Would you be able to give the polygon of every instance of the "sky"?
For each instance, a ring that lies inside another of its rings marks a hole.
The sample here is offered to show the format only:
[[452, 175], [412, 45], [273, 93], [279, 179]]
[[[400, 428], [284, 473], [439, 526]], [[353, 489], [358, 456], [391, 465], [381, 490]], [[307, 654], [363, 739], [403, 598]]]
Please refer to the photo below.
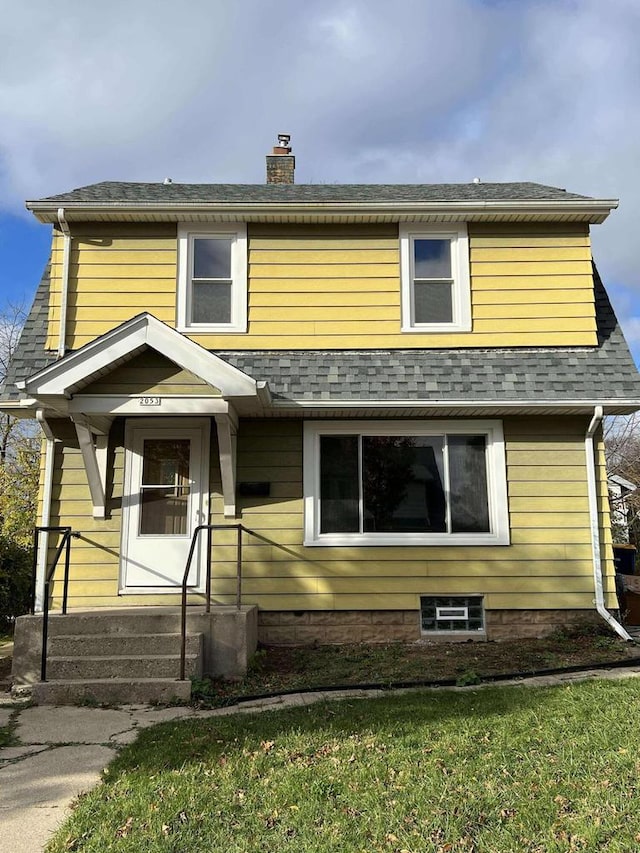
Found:
[[620, 206], [603, 225], [592, 227], [595, 258], [635, 356], [640, 357], [640, 0], [294, 0], [110, 0], [108, 5], [77, 0], [0, 2], [0, 308], [30, 301], [48, 255], [51, 232], [24, 209], [24, 202], [103, 180], [264, 183], [264, 159], [280, 132], [291, 133], [297, 183], [423, 183], [483, 181], [534, 181], [601, 198], [620, 198]]

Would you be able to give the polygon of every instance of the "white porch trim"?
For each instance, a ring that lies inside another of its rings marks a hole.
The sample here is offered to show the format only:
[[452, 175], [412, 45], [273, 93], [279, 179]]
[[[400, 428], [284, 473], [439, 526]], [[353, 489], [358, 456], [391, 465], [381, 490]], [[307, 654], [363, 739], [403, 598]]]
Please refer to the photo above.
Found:
[[[110, 395], [87, 395], [79, 394], [67, 403], [67, 409], [73, 418], [75, 413], [82, 413], [87, 415], [104, 414], [130, 416], [146, 416], [205, 415], [226, 414], [229, 408], [228, 402], [217, 396], [161, 395], [152, 398], [145, 395], [118, 396]], [[147, 403], [151, 399], [158, 401], [153, 406]]]
[[110, 331], [16, 385], [20, 389], [37, 398], [48, 396], [68, 398], [119, 365], [127, 362], [146, 347], [152, 348], [181, 368], [194, 374], [211, 386], [220, 390], [222, 396], [258, 397], [257, 381], [149, 314], [144, 313]]
[[231, 406], [228, 414], [219, 414], [215, 416], [218, 440], [224, 511], [224, 518], [234, 518], [236, 514], [236, 484], [237, 436], [238, 420]]
[[87, 476], [93, 508], [92, 514], [95, 519], [105, 519], [106, 507], [107, 452], [108, 446], [108, 434], [103, 433], [96, 435], [95, 442], [89, 422], [81, 416], [74, 416], [73, 420]]
[[[238, 415], [228, 398], [233, 399], [240, 412], [260, 413], [271, 403], [267, 383], [257, 381], [146, 312], [105, 334], [20, 383], [21, 389], [33, 397], [38, 405], [60, 417], [70, 417], [75, 427], [89, 486], [94, 519], [106, 518], [107, 451], [110, 426], [116, 416], [131, 417], [150, 416], [158, 422], [165, 417], [197, 417], [216, 418], [225, 517], [236, 517], [236, 443]], [[81, 390], [133, 358], [148, 347], [155, 350], [178, 367], [197, 376], [210, 387], [212, 393], [192, 395], [184, 394], [135, 395], [83, 394]]]

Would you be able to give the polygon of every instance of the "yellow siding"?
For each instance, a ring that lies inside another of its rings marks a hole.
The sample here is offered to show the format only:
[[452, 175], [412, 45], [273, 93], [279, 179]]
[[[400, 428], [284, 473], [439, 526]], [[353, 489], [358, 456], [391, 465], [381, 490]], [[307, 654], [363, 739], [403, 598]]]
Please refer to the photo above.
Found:
[[[590, 246], [587, 226], [471, 224], [470, 237], [473, 330], [469, 333], [445, 334], [401, 333], [400, 278], [398, 231], [397, 225], [321, 226], [249, 225], [249, 251], [248, 334], [192, 335], [193, 339], [207, 348], [258, 349], [480, 347], [596, 344]], [[67, 333], [67, 347], [75, 349], [145, 309], [169, 325], [176, 324], [176, 226], [170, 225], [87, 224], [75, 227], [70, 269]], [[61, 237], [55, 236], [52, 259], [52, 293], [48, 345], [57, 346], [60, 301]]]
[[[302, 422], [289, 420], [241, 421], [238, 442], [238, 481], [270, 481], [271, 497], [240, 499], [240, 521], [255, 534], [244, 536], [243, 585], [245, 603], [255, 603], [264, 609], [417, 609], [420, 594], [483, 593], [488, 609], [592, 609], [593, 586], [584, 448], [585, 418], [525, 419], [513, 417], [504, 420], [512, 545], [501, 547], [479, 546], [428, 547], [308, 548], [303, 547], [302, 460]], [[115, 469], [109, 480], [109, 519], [93, 520], [81, 457], [72, 432], [67, 426], [64, 445], [57, 445], [52, 523], [71, 524], [83, 537], [73, 545], [71, 607], [164, 603], [177, 603], [177, 596], [117, 596], [120, 543], [120, 506], [123, 478], [122, 421], [116, 420], [111, 438]], [[235, 532], [215, 534], [213, 577], [213, 592], [217, 602], [232, 603], [235, 593]], [[615, 608], [613, 569], [603, 452], [600, 442], [598, 463], [601, 523], [607, 604]], [[211, 484], [213, 521], [224, 524], [215, 438], [211, 455]]]
[[117, 368], [105, 377], [93, 382], [82, 390], [82, 394], [137, 395], [188, 395], [219, 396], [220, 391], [207, 384], [201, 379], [188, 371], [177, 368], [173, 362], [152, 350], [147, 350], [124, 365]]
[[[66, 346], [71, 349], [76, 348], [142, 311], [148, 311], [164, 322], [174, 326], [177, 257], [176, 226], [169, 224], [136, 224], [86, 223], [72, 226], [72, 248], [70, 259]], [[60, 304], [59, 272], [62, 267], [62, 239], [59, 235], [54, 241], [52, 261], [56, 276], [50, 315], [48, 347], [57, 347]]]

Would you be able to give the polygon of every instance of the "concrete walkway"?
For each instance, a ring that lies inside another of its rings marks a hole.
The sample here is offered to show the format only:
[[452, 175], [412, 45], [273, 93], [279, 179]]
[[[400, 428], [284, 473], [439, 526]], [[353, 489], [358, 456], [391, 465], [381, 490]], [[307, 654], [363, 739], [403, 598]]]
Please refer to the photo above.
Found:
[[[88, 790], [100, 781], [103, 770], [121, 747], [133, 741], [141, 729], [166, 721], [244, 714], [343, 699], [364, 698], [389, 695], [389, 691], [352, 689], [347, 691], [321, 691], [270, 698], [219, 709], [202, 711], [188, 707], [156, 708], [140, 705], [109, 709], [78, 707], [30, 706], [12, 701], [8, 694], [0, 694], [0, 727], [13, 724], [18, 745], [0, 749], [0, 853], [39, 853], [68, 812], [71, 802], [81, 793]], [[551, 686], [593, 678], [614, 679], [640, 676], [640, 666], [619, 669], [591, 671], [505, 682], [499, 685]], [[495, 686], [488, 684], [453, 688], [414, 688], [410, 689], [469, 691]]]

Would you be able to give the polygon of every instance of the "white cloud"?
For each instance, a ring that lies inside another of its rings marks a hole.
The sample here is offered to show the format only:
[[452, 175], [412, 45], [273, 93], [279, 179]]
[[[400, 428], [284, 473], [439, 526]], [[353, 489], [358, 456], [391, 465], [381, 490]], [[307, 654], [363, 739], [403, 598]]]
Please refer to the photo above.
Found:
[[291, 132], [301, 181], [468, 181], [478, 174], [485, 180], [537, 180], [587, 194], [621, 197], [621, 207], [604, 227], [594, 228], [595, 253], [603, 274], [640, 294], [636, 250], [640, 203], [640, 111], [636, 108], [640, 86], [640, 5], [634, 0], [523, 0], [517, 4], [476, 0], [328, 0], [265, 2], [261, 0], [188, 0], [177, 15], [174, 0], [112, 0], [108, 5], [62, 0], [55, 4], [34, 0], [21, 5], [0, 0], [3, 46], [0, 62], [0, 171], [5, 206], [17, 211], [24, 197], [39, 197], [103, 179], [146, 180], [263, 181], [265, 154], [279, 131]]
[[636, 350], [640, 345], [640, 317], [633, 316], [626, 319], [624, 331], [626, 339], [628, 344]]

